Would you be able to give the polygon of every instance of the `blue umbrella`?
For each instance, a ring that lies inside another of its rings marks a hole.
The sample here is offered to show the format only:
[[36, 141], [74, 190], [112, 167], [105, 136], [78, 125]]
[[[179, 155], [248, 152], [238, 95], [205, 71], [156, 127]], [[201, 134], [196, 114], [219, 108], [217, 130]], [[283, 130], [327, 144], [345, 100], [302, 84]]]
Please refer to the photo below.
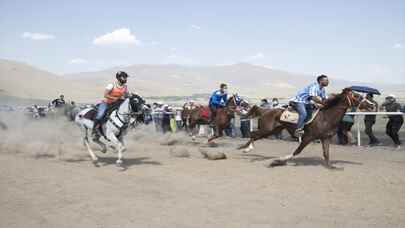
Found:
[[377, 89], [366, 86], [353, 86], [350, 88], [354, 91], [366, 93], [374, 94], [378, 95], [382, 95], [381, 94]]

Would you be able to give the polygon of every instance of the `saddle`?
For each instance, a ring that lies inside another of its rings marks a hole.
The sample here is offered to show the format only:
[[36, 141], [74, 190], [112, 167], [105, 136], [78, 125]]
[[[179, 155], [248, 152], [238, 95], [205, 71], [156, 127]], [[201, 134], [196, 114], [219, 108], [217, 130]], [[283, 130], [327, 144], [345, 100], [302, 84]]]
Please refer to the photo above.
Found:
[[209, 119], [210, 117], [210, 113], [211, 111], [209, 107], [207, 106], [202, 106], [200, 109], [200, 116], [205, 119]]
[[[290, 104], [283, 112], [280, 117], [280, 121], [289, 123], [296, 124], [298, 123], [299, 115], [294, 106]], [[308, 116], [306, 120], [305, 125], [310, 124], [315, 118], [318, 114], [320, 110], [321, 109], [317, 109], [313, 111], [311, 116]]]
[[[125, 100], [119, 100], [113, 103], [108, 105], [106, 112], [105, 112], [103, 117], [100, 121], [102, 124], [106, 122], [108, 119], [108, 118], [113, 111], [119, 108], [119, 107], [122, 103]], [[87, 112], [84, 116], [84, 118], [90, 119], [90, 120], [94, 121], [97, 114], [97, 110], [99, 105], [95, 105], [97, 106], [93, 108]]]

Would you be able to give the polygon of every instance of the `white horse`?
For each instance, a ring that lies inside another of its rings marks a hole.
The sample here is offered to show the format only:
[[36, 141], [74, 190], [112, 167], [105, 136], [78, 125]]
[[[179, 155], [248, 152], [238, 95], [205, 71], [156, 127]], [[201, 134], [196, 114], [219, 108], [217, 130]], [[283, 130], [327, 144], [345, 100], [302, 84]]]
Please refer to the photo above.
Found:
[[[139, 95], [132, 95], [127, 98], [119, 105], [118, 109], [116, 109], [109, 114], [106, 122], [102, 124], [101, 129], [107, 142], [105, 143], [100, 140], [100, 137], [93, 138], [93, 141], [100, 146], [103, 153], [107, 151], [107, 144], [118, 152], [118, 158], [116, 162], [117, 166], [121, 167], [123, 163], [123, 153], [126, 149], [125, 144], [123, 139], [127, 132], [129, 125], [136, 120], [137, 115], [143, 114], [143, 111], [145, 102]], [[93, 120], [97, 111], [93, 108], [86, 108], [78, 113], [75, 118], [75, 122], [80, 126], [83, 131], [83, 141], [92, 159], [94, 165], [98, 167], [98, 158], [90, 147], [89, 142], [89, 133], [92, 129], [94, 124]]]

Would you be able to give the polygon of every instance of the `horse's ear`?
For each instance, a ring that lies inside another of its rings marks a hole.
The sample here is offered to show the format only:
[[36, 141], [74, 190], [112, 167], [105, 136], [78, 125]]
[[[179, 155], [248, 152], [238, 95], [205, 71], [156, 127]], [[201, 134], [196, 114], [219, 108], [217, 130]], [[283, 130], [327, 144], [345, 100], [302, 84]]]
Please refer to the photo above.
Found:
[[352, 89], [349, 87], [345, 87], [347, 88], [344, 88], [342, 92], [343, 94], [347, 94], [352, 92]]

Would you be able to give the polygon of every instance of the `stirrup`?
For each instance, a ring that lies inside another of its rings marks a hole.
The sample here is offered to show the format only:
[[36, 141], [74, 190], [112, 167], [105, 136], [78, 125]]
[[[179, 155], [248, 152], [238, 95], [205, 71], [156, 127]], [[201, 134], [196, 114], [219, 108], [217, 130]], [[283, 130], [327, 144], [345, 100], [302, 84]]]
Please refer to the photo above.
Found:
[[304, 134], [304, 129], [296, 129], [295, 134], [295, 136], [300, 137]]
[[100, 133], [98, 127], [99, 129], [99, 126], [95, 126], [92, 130], [91, 135], [93, 138], [94, 139], [98, 139], [100, 137]]
[[92, 135], [93, 139], [98, 139], [100, 136], [99, 132], [96, 130], [94, 131], [93, 131], [91, 135]]

